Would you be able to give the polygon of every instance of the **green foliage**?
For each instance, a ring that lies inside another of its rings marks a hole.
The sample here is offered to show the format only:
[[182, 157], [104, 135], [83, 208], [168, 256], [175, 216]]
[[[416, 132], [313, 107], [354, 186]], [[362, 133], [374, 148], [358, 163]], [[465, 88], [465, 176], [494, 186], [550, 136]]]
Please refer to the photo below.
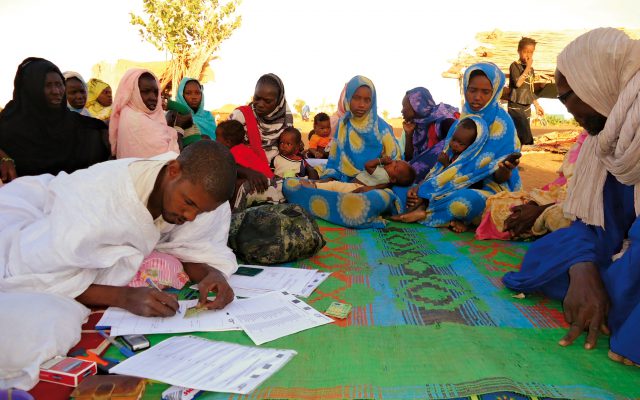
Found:
[[546, 114], [545, 119], [547, 123], [547, 125], [553, 126], [562, 125], [571, 125], [578, 126], [577, 122], [573, 118], [569, 119], [565, 119], [563, 115], [557, 114]]
[[204, 71], [224, 40], [228, 39], [241, 23], [241, 17], [234, 15], [241, 0], [230, 0], [222, 4], [217, 0], [143, 0], [144, 12], [147, 19], [130, 12], [130, 23], [134, 26], [139, 27], [139, 32], [142, 38], [152, 44], [160, 51], [167, 51], [173, 56], [166, 74], [161, 78], [164, 87], [168, 82], [180, 79], [188, 74], [201, 80]]
[[302, 114], [302, 110], [305, 105], [306, 104], [304, 100], [300, 99], [296, 99], [293, 106], [296, 112], [301, 115]]

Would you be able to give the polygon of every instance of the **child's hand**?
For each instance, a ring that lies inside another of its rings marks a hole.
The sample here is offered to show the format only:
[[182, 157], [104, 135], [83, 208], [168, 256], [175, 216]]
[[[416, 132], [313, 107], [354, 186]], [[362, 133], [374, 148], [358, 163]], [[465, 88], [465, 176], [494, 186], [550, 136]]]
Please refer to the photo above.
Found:
[[385, 155], [385, 156], [380, 157], [380, 163], [384, 165], [387, 165], [393, 162], [393, 161], [390, 157]]
[[442, 164], [442, 165], [447, 166], [450, 164], [450, 160], [448, 156], [445, 152], [441, 152], [438, 156], [437, 161]]
[[542, 107], [536, 104], [535, 106], [537, 115], [541, 117], [545, 116], [544, 115], [544, 111]]
[[409, 121], [410, 122], [404, 121], [403, 122], [403, 129], [406, 134], [411, 135], [413, 134], [416, 125], [415, 122]]
[[352, 191], [352, 193], [364, 193], [369, 191], [373, 189], [374, 188], [366, 186], [362, 186]]
[[528, 57], [526, 60], [526, 67], [527, 69], [531, 69], [532, 67], [533, 62], [533, 58], [532, 57]]

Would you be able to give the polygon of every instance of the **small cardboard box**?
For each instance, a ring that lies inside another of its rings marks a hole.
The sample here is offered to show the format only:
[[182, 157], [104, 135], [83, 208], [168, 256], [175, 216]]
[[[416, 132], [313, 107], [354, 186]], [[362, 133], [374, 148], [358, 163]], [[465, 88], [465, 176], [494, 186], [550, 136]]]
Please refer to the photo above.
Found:
[[76, 387], [85, 377], [97, 374], [97, 366], [95, 362], [83, 360], [71, 357], [56, 357], [40, 365], [39, 380], [65, 385], [66, 386]]

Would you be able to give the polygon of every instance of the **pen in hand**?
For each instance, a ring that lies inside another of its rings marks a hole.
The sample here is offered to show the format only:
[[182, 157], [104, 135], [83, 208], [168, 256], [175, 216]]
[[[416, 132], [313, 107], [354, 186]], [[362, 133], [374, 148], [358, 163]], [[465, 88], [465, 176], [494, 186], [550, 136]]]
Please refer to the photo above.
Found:
[[[162, 291], [150, 278], [146, 278], [145, 280], [149, 285], [150, 286], [154, 288], [159, 291]], [[181, 312], [179, 308], [175, 311], [180, 314], [181, 314]]]

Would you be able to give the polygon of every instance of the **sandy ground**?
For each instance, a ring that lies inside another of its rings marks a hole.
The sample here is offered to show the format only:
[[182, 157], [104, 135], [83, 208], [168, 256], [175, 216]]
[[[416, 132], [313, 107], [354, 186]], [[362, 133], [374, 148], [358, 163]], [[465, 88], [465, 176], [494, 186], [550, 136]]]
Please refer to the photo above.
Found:
[[[523, 152], [520, 165], [520, 172], [523, 184], [523, 189], [528, 190], [544, 186], [548, 183], [554, 181], [557, 177], [557, 172], [562, 163], [563, 155], [549, 152], [536, 151], [534, 152]], [[303, 121], [296, 116], [294, 117], [294, 125], [301, 131], [305, 145], [309, 142], [307, 138], [309, 131], [313, 129], [313, 125], [312, 121]], [[389, 123], [394, 127], [394, 131], [398, 129], [401, 133], [402, 125], [401, 118], [389, 119]], [[534, 137], [546, 133], [554, 128], [533, 128]]]

